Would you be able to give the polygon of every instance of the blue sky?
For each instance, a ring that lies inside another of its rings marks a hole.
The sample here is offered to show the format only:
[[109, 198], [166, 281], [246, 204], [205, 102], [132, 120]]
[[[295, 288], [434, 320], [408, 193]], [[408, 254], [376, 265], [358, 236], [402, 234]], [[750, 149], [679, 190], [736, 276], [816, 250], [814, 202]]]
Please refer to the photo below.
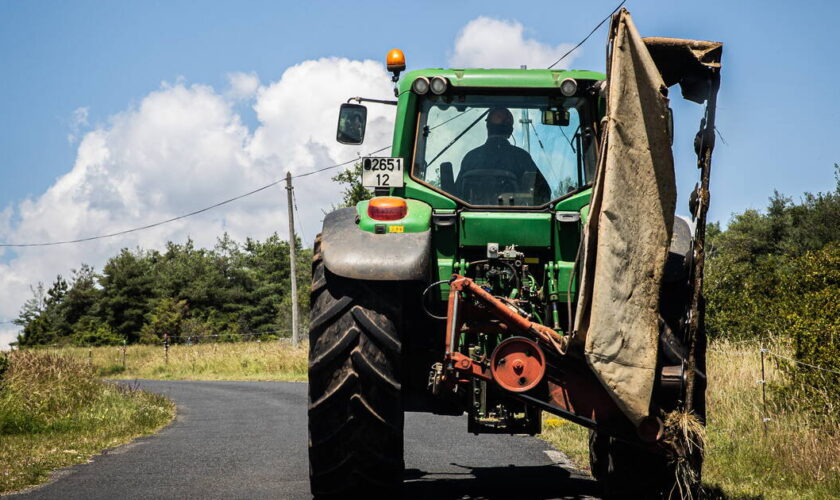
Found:
[[[348, 2], [24, 1], [0, 2], [0, 191], [0, 239], [18, 241], [77, 237], [130, 227], [179, 214], [243, 192], [282, 175], [286, 168], [303, 170], [351, 157], [358, 152], [318, 138], [333, 135], [335, 107], [345, 95], [388, 96], [389, 86], [379, 65], [390, 47], [403, 48], [410, 68], [447, 66], [459, 56], [456, 42], [470, 23], [481, 17], [522, 27], [522, 37], [539, 45], [543, 58], [577, 42], [617, 5], [617, 1], [557, 2]], [[630, 1], [626, 4], [642, 34], [720, 40], [726, 45], [717, 125], [727, 144], [717, 143], [710, 219], [726, 222], [731, 214], [749, 208], [763, 208], [774, 189], [795, 197], [806, 191], [825, 191], [834, 188], [833, 162], [840, 162], [837, 35], [837, 2], [674, 2]], [[237, 236], [263, 237], [274, 230], [284, 235], [285, 214], [280, 191], [216, 212], [198, 226], [187, 224], [118, 241], [41, 251], [0, 251], [0, 321], [14, 317], [31, 282], [48, 281], [84, 261], [97, 266], [122, 246], [155, 246], [190, 235], [207, 245], [223, 229]], [[695, 174], [691, 142], [702, 108], [681, 102], [674, 90], [678, 140], [675, 147], [681, 189], [692, 187]], [[305, 236], [310, 242], [321, 215], [336, 193], [325, 177], [312, 176], [298, 186]], [[571, 59], [573, 68], [604, 70], [604, 26]], [[369, 149], [388, 139], [388, 118], [381, 114]], [[159, 171], [148, 162], [157, 155], [171, 162]], [[201, 143], [192, 137], [194, 129], [207, 136]], [[242, 176], [224, 166], [239, 165]], [[122, 204], [133, 197], [148, 200]], [[195, 152], [209, 144], [219, 148]], [[246, 221], [250, 213], [260, 224]]]
[[[4, 76], [1, 80], [0, 150], [2, 154], [0, 200], [5, 204], [42, 193], [57, 177], [72, 168], [77, 146], [68, 142], [76, 108], [89, 108], [88, 124], [102, 123], [165, 82], [180, 78], [221, 88], [229, 71], [255, 72], [262, 78], [276, 78], [288, 66], [307, 59], [330, 56], [379, 60], [388, 48], [399, 45], [407, 54], [410, 67], [444, 66], [455, 35], [470, 20], [480, 15], [521, 22], [535, 39], [548, 43], [575, 42], [617, 4], [613, 1], [574, 2], [575, 9], [564, 8], [563, 2], [426, 2], [422, 4], [382, 2], [211, 2], [7, 1], [0, 4], [0, 59]], [[758, 2], [710, 1], [700, 13], [696, 3], [627, 2], [642, 35], [655, 34], [715, 39], [726, 42], [718, 127], [729, 145], [719, 147], [712, 216], [725, 222], [731, 212], [762, 207], [774, 188], [788, 194], [830, 189], [833, 183], [832, 163], [840, 160], [837, 125], [840, 114], [836, 28], [831, 24], [840, 12], [837, 2]], [[575, 67], [603, 69], [603, 27], [584, 47]]]

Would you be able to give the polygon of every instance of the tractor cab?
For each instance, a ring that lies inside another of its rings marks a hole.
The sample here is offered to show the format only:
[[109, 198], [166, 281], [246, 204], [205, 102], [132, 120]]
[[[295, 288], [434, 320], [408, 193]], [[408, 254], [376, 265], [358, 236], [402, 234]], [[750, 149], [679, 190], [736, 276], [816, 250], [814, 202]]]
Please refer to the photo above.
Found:
[[[598, 124], [603, 112], [601, 93], [604, 74], [580, 71], [544, 70], [427, 69], [408, 72], [397, 91], [398, 102], [358, 98], [354, 99], [397, 105], [397, 121], [392, 157], [400, 157], [408, 167], [397, 176], [364, 176], [364, 184], [382, 194], [401, 195], [431, 201], [434, 208], [549, 210], [551, 203], [584, 189], [592, 180], [596, 163]], [[361, 144], [366, 108], [359, 104], [342, 104], [337, 137], [344, 144]]]
[[[593, 82], [586, 82], [588, 89], [578, 92], [578, 83], [572, 77], [563, 81], [565, 92], [555, 87], [526, 93], [515, 89], [496, 89], [492, 92], [479, 88], [446, 86], [444, 93], [439, 95], [429, 92], [418, 95], [414, 114], [418, 116], [411, 164], [411, 178], [419, 184], [450, 198], [463, 207], [497, 209], [501, 208], [530, 209], [547, 207], [550, 202], [583, 188], [592, 178], [596, 156], [594, 123], [597, 123], [596, 96], [588, 95]], [[412, 92], [426, 87], [424, 76], [417, 76], [412, 86]]]
[[[391, 158], [363, 158], [362, 183], [375, 191], [376, 197], [357, 206], [358, 228], [376, 234], [428, 232], [431, 258], [425, 279], [446, 281], [455, 272], [467, 273], [473, 262], [490, 259], [487, 265], [504, 278], [504, 293], [523, 293], [517, 282], [533, 282], [533, 289], [552, 283], [548, 309], [538, 313], [557, 329], [570, 318], [561, 304], [570, 301], [575, 285], [571, 275], [597, 163], [600, 120], [604, 113], [604, 74], [588, 71], [508, 69], [429, 69], [406, 72], [395, 89], [396, 101], [353, 98], [358, 101], [397, 106]], [[359, 117], [367, 116], [364, 105], [348, 103], [341, 107], [337, 136], [341, 143], [361, 144]], [[378, 207], [385, 196], [406, 206], [403, 216], [382, 218]], [[509, 265], [498, 262], [493, 249], [507, 250], [521, 257], [514, 277]], [[449, 286], [443, 283], [428, 295], [443, 302], [448, 296]], [[388, 64], [397, 77], [404, 66]], [[347, 137], [360, 137], [359, 141], [348, 141]], [[379, 247], [384, 238], [375, 240]]]

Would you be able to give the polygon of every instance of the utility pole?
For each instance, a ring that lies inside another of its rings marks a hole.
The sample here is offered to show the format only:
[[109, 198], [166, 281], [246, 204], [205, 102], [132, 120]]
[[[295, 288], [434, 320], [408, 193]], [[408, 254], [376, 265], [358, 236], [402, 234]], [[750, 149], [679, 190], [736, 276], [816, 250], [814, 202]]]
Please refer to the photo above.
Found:
[[290, 274], [292, 301], [292, 339], [293, 345], [298, 346], [298, 302], [296, 276], [296, 241], [294, 227], [294, 218], [293, 195], [292, 177], [290, 172], [287, 172], [286, 179], [287, 200], [288, 210], [289, 232], [290, 266]]

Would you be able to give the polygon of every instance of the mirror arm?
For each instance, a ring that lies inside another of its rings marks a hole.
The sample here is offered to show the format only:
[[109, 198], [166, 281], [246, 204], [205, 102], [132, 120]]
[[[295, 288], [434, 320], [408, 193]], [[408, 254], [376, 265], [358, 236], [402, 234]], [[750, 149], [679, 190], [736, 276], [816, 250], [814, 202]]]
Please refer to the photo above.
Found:
[[360, 97], [352, 97], [347, 100], [347, 102], [355, 101], [359, 103], [365, 102], [369, 102], [382, 104], [393, 105], [397, 105], [399, 101], [373, 99]]

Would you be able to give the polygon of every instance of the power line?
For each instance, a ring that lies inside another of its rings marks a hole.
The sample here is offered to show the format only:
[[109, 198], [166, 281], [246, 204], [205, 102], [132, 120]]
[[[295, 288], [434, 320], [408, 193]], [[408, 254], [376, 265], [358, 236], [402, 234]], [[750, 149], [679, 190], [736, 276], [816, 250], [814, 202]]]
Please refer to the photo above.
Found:
[[[248, 192], [188, 213], [146, 225], [111, 233], [88, 237], [70, 240], [48, 242], [30, 243], [0, 243], [0, 248], [42, 247], [85, 242], [108, 238], [127, 234], [153, 228], [179, 220], [194, 216], [213, 209], [233, 202], [263, 191], [280, 183], [285, 181], [285, 179], [280, 179]], [[304, 177], [357, 162], [359, 158], [354, 159], [292, 176], [294, 178], [299, 178]], [[368, 155], [373, 155], [391, 147], [390, 145], [384, 147], [368, 153]]]
[[546, 69], [551, 69], [563, 60], [570, 54], [580, 47], [584, 43], [609, 19], [623, 6], [626, 0], [622, 0], [620, 4], [607, 16], [580, 42], [571, 49], [564, 54], [556, 61]]
[[[188, 213], [146, 225], [111, 233], [76, 239], [50, 242], [26, 243], [0, 243], [0, 248], [11, 248], [40, 247], [79, 243], [114, 237], [153, 228], [200, 214], [213, 209], [233, 202], [260, 192], [281, 183], [285, 179], [279, 179], [268, 184], [243, 194]], [[617, 11], [622, 7], [626, 0], [622, 0], [620, 4], [591, 31], [583, 40], [548, 67], [551, 69], [584, 43]], [[292, 176], [294, 178], [301, 178], [357, 162], [358, 158]], [[370, 155], [378, 153], [390, 147], [389, 145], [368, 153]]]

